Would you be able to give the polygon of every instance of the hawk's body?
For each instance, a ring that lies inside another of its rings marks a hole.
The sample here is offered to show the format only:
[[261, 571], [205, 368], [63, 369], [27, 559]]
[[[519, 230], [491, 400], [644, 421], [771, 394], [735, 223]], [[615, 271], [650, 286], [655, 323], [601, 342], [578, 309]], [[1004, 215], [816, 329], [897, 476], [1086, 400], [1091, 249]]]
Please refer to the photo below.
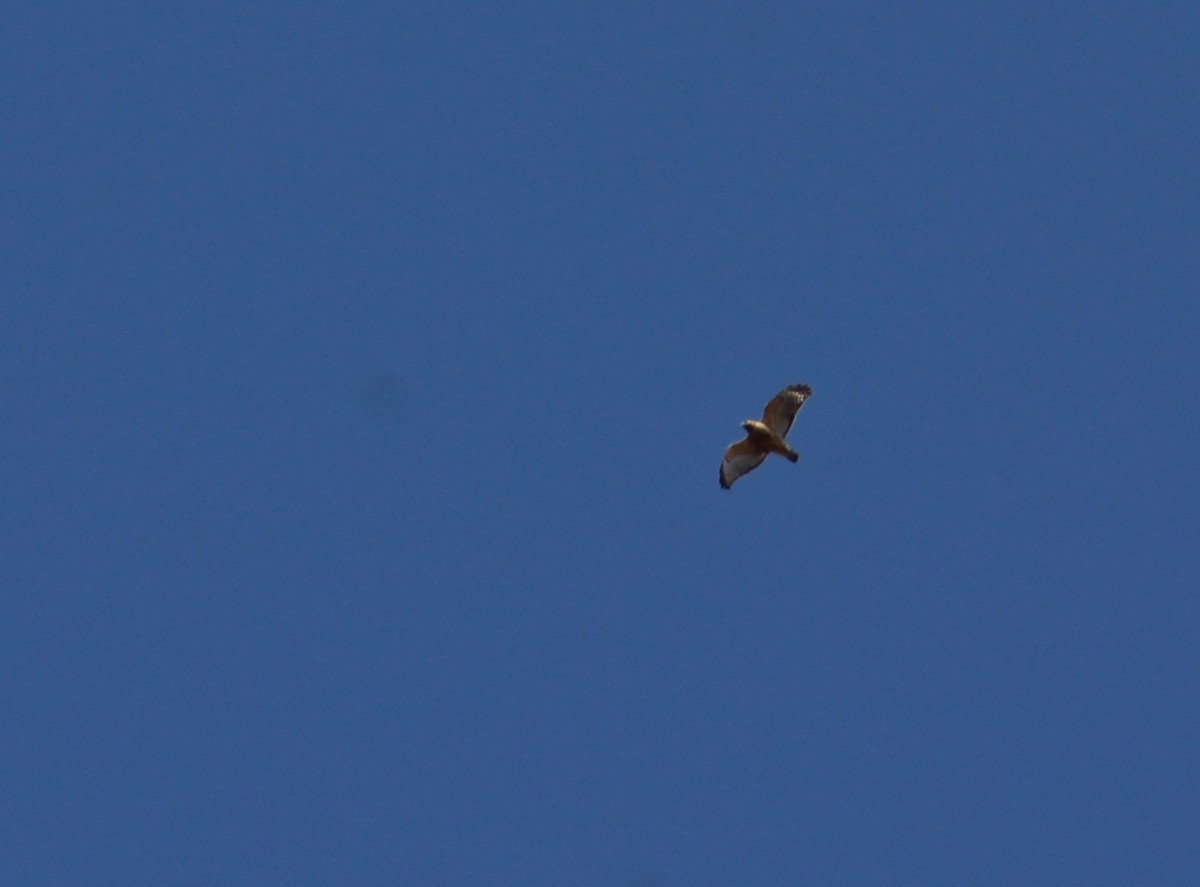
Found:
[[741, 424], [747, 432], [746, 438], [733, 444], [726, 450], [720, 470], [720, 486], [728, 490], [738, 478], [759, 466], [769, 453], [777, 453], [796, 463], [800, 457], [786, 442], [785, 438], [797, 413], [811, 394], [811, 388], [803, 383], [787, 387], [774, 397], [765, 407], [762, 420], [747, 420]]

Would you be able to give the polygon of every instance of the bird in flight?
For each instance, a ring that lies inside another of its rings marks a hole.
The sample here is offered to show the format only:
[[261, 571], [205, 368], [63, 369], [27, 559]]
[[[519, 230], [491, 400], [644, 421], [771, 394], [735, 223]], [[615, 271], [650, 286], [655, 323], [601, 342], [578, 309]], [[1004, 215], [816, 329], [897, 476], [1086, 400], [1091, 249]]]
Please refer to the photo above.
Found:
[[738, 478], [758, 467], [769, 453], [776, 453], [785, 457], [795, 464], [799, 458], [799, 454], [786, 443], [785, 438], [797, 413], [811, 394], [813, 390], [806, 384], [790, 385], [781, 391], [766, 404], [762, 420], [747, 420], [741, 423], [747, 434], [746, 438], [729, 446], [725, 453], [720, 469], [720, 486], [728, 490]]

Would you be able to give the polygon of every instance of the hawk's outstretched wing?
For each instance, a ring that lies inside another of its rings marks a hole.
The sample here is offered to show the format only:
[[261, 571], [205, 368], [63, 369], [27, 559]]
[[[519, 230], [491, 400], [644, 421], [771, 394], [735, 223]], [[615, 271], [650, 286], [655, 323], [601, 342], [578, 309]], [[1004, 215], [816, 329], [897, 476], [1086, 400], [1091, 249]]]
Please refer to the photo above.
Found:
[[756, 468], [765, 460], [767, 453], [748, 438], [730, 445], [725, 453], [720, 469], [720, 484], [722, 488], [727, 489], [740, 477]]
[[797, 413], [811, 394], [812, 390], [810, 386], [803, 384], [789, 386], [777, 394], [765, 407], [762, 421], [776, 434], [781, 438], [786, 436], [792, 424]]

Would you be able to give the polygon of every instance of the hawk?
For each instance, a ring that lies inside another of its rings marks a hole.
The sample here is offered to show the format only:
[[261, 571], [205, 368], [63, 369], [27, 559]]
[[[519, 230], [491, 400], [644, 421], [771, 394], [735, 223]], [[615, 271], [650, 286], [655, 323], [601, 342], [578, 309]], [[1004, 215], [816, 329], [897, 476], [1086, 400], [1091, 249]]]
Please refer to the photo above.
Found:
[[784, 456], [794, 463], [798, 461], [800, 455], [786, 443], [785, 438], [797, 413], [811, 394], [811, 387], [805, 384], [797, 384], [786, 387], [769, 401], [764, 410], [762, 421], [748, 420], [741, 423], [747, 434], [746, 438], [729, 446], [725, 453], [720, 469], [720, 486], [728, 490], [738, 478], [758, 467], [769, 453], [776, 453]]

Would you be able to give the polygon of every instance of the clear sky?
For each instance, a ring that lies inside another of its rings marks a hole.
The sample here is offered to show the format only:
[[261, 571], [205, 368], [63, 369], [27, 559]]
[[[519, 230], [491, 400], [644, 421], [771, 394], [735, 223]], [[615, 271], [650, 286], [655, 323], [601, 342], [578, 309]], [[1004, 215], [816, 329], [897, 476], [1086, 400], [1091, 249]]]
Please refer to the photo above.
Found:
[[[115, 3], [9, 4], [0, 12], [2, 271], [0, 311], [1, 880], [3, 884], [819, 885], [1108, 885], [1193, 883], [1200, 868], [1200, 473], [1197, 469], [1200, 299], [1200, 12], [1189, 3]], [[776, 390], [800, 381], [815, 389], [791, 433], [800, 463], [773, 458], [726, 493], [716, 483], [720, 454]]]

